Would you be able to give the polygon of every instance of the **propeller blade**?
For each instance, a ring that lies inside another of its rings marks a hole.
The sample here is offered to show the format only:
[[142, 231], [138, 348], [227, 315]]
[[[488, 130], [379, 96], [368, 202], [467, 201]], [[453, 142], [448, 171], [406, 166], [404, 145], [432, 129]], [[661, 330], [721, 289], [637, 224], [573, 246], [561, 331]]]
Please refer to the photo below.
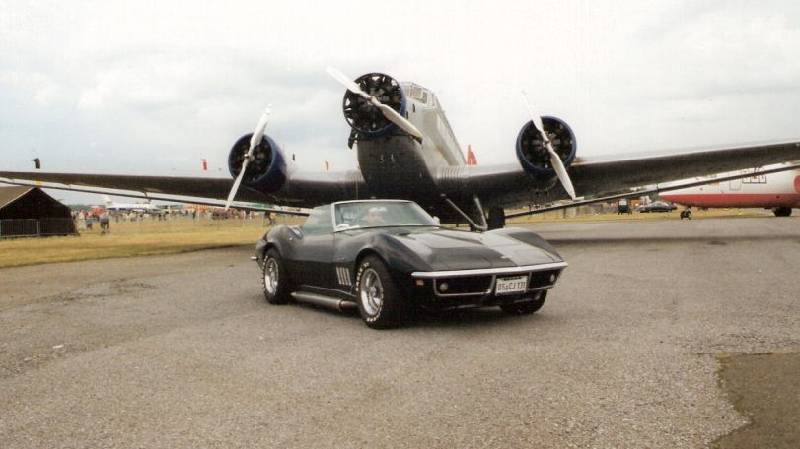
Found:
[[229, 210], [230, 207], [239, 188], [241, 184], [249, 162], [250, 158], [245, 158], [243, 163], [242, 168], [234, 183], [232, 188], [228, 196], [225, 207], [225, 211]]
[[371, 100], [375, 106], [379, 108], [385, 117], [390, 121], [394, 123], [407, 133], [421, 141], [423, 137], [422, 133], [409, 121], [395, 110], [389, 106], [381, 103], [376, 99], [373, 96]]
[[267, 124], [271, 111], [270, 106], [268, 105], [259, 120], [250, 141], [250, 147], [247, 154], [245, 156], [241, 170], [234, 183], [226, 201], [225, 210], [229, 210], [235, 196], [237, 194], [249, 163], [253, 158], [255, 149], [261, 142], [263, 138], [265, 128]]
[[360, 86], [345, 75], [341, 72], [329, 66], [326, 70], [329, 75], [330, 75], [341, 84], [348, 90], [355, 94], [359, 95], [367, 99], [370, 99], [370, 96], [361, 90]]
[[271, 111], [269, 104], [260, 118], [255, 129], [253, 136], [251, 137], [250, 148], [248, 152], [248, 158], [252, 158], [254, 150], [260, 143], [263, 137], [264, 131], [268, 121]]
[[526, 92], [522, 90], [522, 96], [527, 109], [532, 120], [535, 126], [542, 136], [545, 142], [550, 141], [544, 129], [544, 125], [540, 114], [536, 113], [530, 104]]
[[404, 131], [420, 141], [423, 139], [423, 135], [413, 124], [391, 107], [383, 104], [376, 98], [364, 92], [357, 83], [351, 80], [341, 72], [329, 66], [325, 71], [352, 93], [356, 94], [370, 101], [373, 105], [379, 109], [386, 119], [400, 127]]
[[576, 196], [574, 188], [564, 165], [557, 153], [553, 149], [551, 144], [547, 142], [548, 151], [550, 155], [550, 161], [559, 180], [571, 199], [576, 199]]
[[576, 197], [574, 187], [562, 161], [554, 149], [548, 135], [546, 133], [541, 115], [535, 112], [528, 100], [526, 92], [522, 91], [522, 97], [535, 126], [541, 135], [546, 148], [550, 156], [550, 162], [555, 172], [557, 177], [567, 193], [574, 200]]

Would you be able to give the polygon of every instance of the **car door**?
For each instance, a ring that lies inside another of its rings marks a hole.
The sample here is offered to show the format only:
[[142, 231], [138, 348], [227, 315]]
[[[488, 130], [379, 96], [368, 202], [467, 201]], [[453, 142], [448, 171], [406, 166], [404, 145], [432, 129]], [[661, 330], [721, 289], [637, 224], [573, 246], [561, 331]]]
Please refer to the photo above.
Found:
[[333, 248], [333, 230], [330, 206], [323, 206], [313, 210], [305, 224], [301, 227], [302, 237], [295, 240], [293, 251], [291, 267], [292, 271], [290, 275], [297, 284], [331, 289]]

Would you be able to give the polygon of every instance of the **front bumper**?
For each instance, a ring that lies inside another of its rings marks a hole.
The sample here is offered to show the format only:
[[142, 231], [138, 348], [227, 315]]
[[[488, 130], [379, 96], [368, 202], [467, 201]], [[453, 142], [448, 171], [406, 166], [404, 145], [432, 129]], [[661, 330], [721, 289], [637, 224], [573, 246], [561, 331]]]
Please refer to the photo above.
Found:
[[[533, 296], [539, 292], [552, 288], [563, 270], [569, 265], [565, 262], [552, 263], [524, 266], [482, 269], [417, 272], [411, 273], [412, 287], [418, 300], [426, 304], [447, 308], [458, 307], [475, 307], [495, 305], [516, 301]], [[496, 287], [498, 278], [527, 276], [526, 290], [508, 294], [497, 294]]]

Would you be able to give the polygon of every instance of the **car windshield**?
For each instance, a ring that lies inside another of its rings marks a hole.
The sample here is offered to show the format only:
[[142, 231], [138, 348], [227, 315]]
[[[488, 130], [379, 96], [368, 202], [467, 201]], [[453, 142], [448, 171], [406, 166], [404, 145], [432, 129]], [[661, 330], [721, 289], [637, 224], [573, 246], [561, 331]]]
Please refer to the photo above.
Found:
[[438, 226], [434, 219], [415, 203], [403, 201], [363, 201], [359, 202], [340, 203], [335, 205], [335, 223], [336, 229], [345, 229], [361, 227], [398, 226]]

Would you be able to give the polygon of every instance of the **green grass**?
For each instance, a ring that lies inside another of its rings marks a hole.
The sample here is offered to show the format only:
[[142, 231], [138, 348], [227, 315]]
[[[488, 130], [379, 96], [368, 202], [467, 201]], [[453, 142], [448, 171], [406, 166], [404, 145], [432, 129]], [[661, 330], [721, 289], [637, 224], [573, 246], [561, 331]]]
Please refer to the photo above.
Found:
[[60, 262], [65, 262], [95, 259], [167, 254], [240, 245], [252, 245], [267, 229], [261, 220], [226, 220], [216, 221], [179, 219], [165, 222], [149, 221], [138, 223], [111, 223], [111, 233], [102, 235], [97, 224], [93, 230], [82, 230], [80, 236], [67, 236], [36, 238], [23, 238], [0, 240], [0, 268]]

